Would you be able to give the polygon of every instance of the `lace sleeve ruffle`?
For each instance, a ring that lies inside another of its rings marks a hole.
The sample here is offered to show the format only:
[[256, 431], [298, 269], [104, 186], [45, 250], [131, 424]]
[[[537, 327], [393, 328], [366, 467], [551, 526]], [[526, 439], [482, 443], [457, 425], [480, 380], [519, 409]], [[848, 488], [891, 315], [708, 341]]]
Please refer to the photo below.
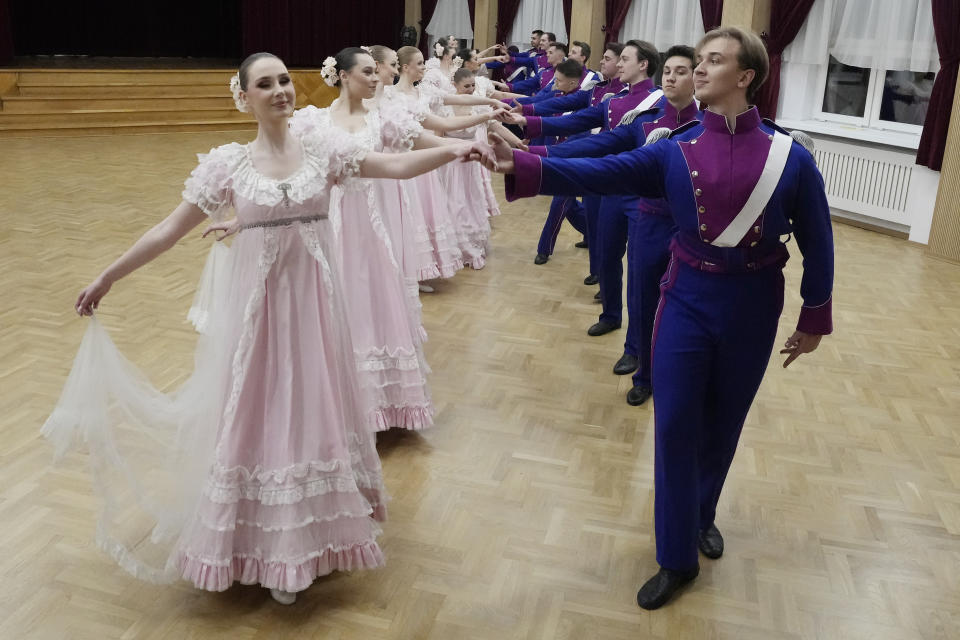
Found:
[[297, 136], [302, 138], [308, 136], [317, 132], [321, 125], [321, 110], [311, 104], [295, 111], [289, 122], [290, 132]]
[[232, 197], [231, 178], [240, 160], [245, 152], [243, 146], [237, 143], [231, 143], [210, 150], [209, 154], [198, 154], [198, 164], [186, 181], [182, 195], [183, 200], [196, 205], [208, 215], [215, 219], [221, 219], [225, 210], [233, 204]]
[[411, 110], [394, 101], [382, 101], [380, 108], [381, 132], [383, 144], [386, 149], [392, 151], [408, 151], [413, 147], [414, 141], [423, 131], [421, 123], [426, 114], [417, 117]]
[[476, 83], [477, 94], [483, 97], [491, 97], [496, 90], [496, 89], [491, 80], [485, 76], [477, 75], [475, 79]]

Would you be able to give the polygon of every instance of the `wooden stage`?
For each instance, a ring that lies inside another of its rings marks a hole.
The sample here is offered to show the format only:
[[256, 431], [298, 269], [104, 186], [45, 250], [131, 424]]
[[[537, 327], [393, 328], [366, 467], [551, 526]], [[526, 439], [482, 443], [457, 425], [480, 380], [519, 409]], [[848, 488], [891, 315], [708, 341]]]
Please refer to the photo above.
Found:
[[[636, 606], [635, 590], [655, 569], [652, 521], [653, 432], [651, 407], [631, 408], [623, 401], [630, 381], [610, 373], [623, 345], [624, 331], [593, 339], [584, 332], [597, 316], [593, 287], [583, 286], [587, 258], [567, 227], [549, 264], [534, 266], [535, 242], [549, 202], [544, 198], [507, 205], [494, 223], [493, 252], [484, 271], [462, 272], [423, 298], [437, 427], [423, 434], [387, 433], [379, 446], [392, 499], [381, 542], [389, 564], [379, 571], [321, 578], [291, 607], [280, 607], [259, 587], [237, 587], [220, 594], [136, 582], [92, 545], [95, 509], [84, 455], [73, 454], [58, 468], [38, 431], [57, 399], [86, 323], [71, 311], [78, 291], [139, 235], [174, 207], [197, 153], [252, 133], [237, 131], [0, 140], [0, 265], [4, 300], [0, 324], [0, 639], [256, 639], [277, 638], [495, 640], [689, 639], [784, 640], [926, 640], [960, 638], [960, 267], [926, 258], [921, 247], [857, 228], [837, 225], [836, 333], [785, 372], [776, 354], [750, 416], [717, 516], [728, 547], [722, 560], [703, 560], [701, 578], [677, 602], [651, 613]], [[195, 337], [185, 318], [208, 245], [196, 233], [158, 261], [113, 287], [100, 313], [122, 350], [160, 385], [172, 388], [190, 372]], [[791, 333], [799, 308], [799, 255], [787, 265], [788, 295], [778, 343]]]

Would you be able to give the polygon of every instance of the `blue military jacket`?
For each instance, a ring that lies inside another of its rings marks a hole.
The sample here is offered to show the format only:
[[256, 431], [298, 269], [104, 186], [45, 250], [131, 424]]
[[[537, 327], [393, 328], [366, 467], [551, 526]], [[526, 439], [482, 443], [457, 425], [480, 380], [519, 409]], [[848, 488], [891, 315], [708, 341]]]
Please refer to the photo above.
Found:
[[[593, 136], [571, 139], [562, 144], [550, 146], [531, 146], [529, 151], [545, 157], [564, 158], [588, 158], [620, 153], [644, 146], [648, 135], [655, 129], [663, 127], [671, 129], [676, 129], [689, 122], [702, 119], [703, 115], [695, 101], [683, 109], [679, 111], [663, 97], [656, 106], [641, 113], [631, 122], [597, 134]], [[636, 196], [622, 196], [625, 213], [633, 219], [640, 213], [670, 216], [666, 201], [661, 198], [644, 198]]]
[[830, 214], [822, 179], [810, 152], [793, 141], [782, 172], [765, 207], [736, 247], [718, 247], [712, 243], [740, 212], [760, 178], [776, 132], [783, 132], [770, 121], [762, 121], [755, 107], [738, 115], [732, 125], [721, 115], [705, 110], [702, 122], [693, 122], [675, 131], [667, 140], [619, 154], [593, 159], [542, 158], [532, 153], [514, 151], [515, 173], [505, 179], [508, 200], [531, 195], [627, 194], [665, 199], [679, 231], [672, 247], [675, 255], [683, 253], [683, 260], [705, 271], [721, 271], [737, 267], [748, 270], [771, 264], [782, 264], [788, 254], [781, 237], [793, 235], [803, 256], [803, 273], [800, 290], [803, 303], [796, 329], [815, 335], [832, 333], [833, 242]]

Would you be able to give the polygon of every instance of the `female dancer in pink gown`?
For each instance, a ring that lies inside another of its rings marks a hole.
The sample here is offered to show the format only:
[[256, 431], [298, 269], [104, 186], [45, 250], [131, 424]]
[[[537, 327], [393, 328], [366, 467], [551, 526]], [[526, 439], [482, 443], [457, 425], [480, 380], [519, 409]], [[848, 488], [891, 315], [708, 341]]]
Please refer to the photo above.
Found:
[[[333, 571], [378, 567], [384, 560], [375, 539], [386, 511], [381, 469], [356, 371], [347, 305], [344, 298], [330, 197], [337, 184], [355, 178], [410, 178], [454, 159], [485, 153], [487, 149], [448, 146], [401, 155], [376, 154], [360, 137], [335, 126], [301, 138], [291, 134], [287, 123], [297, 98], [286, 66], [271, 54], [255, 54], [245, 61], [235, 79], [237, 104], [255, 115], [260, 129], [253, 143], [223, 145], [204, 155], [186, 183], [181, 204], [80, 293], [75, 310], [91, 316], [113, 283], [152, 260], [209, 217], [212, 230], [238, 229], [224, 281], [218, 282], [205, 332], [198, 339], [193, 375], [173, 393], [161, 393], [119, 352], [93, 317], [60, 400], [43, 429], [61, 454], [80, 439], [89, 447], [96, 491], [104, 502], [97, 529], [97, 543], [125, 569], [146, 580], [166, 582], [182, 577], [202, 589], [222, 591], [236, 581], [268, 587], [276, 600], [288, 604], [317, 577]], [[232, 208], [238, 223], [222, 222]]]
[[[426, 129], [448, 131], [466, 126], [443, 127], [442, 122], [448, 122], [453, 113], [443, 106], [455, 104], [468, 105], [484, 104], [499, 108], [504, 106], [496, 100], [471, 96], [444, 95], [434, 90], [422, 90], [417, 85], [423, 78], [425, 68], [422, 54], [415, 47], [403, 47], [397, 51], [400, 77], [396, 85], [385, 87], [384, 98], [398, 103], [420, 120]], [[440, 172], [433, 172], [414, 180], [421, 202], [440, 271], [439, 276], [450, 277], [466, 262], [477, 256], [469, 250], [469, 244], [460, 242], [456, 220], [450, 208], [448, 186], [443, 183]]]
[[[337, 236], [355, 353], [362, 384], [374, 397], [374, 425], [377, 431], [395, 427], [417, 430], [431, 426], [433, 411], [426, 385], [427, 368], [420, 346], [426, 335], [420, 324], [419, 306], [406, 297], [402, 269], [385, 220], [397, 220], [402, 205], [399, 190], [389, 183], [353, 178], [342, 180], [331, 193], [330, 216]], [[386, 104], [381, 108], [369, 109], [379, 84], [375, 61], [364, 49], [352, 47], [338, 53], [335, 60], [341, 94], [329, 108], [306, 107], [294, 115], [291, 126], [297, 135], [310, 136], [329, 129], [339, 129], [353, 137], [362, 148], [376, 151], [401, 149], [421, 139], [422, 127], [407, 111]], [[445, 142], [428, 135], [429, 141]]]
[[[408, 285], [412, 282], [415, 290], [417, 281], [438, 277], [441, 273], [431, 245], [422, 203], [414, 181], [396, 181], [399, 186], [401, 201], [399, 215], [387, 215], [384, 220], [394, 241], [394, 249], [400, 247], [401, 259]], [[389, 98], [395, 80], [399, 74], [397, 53], [384, 45], [376, 45], [369, 49], [376, 63], [376, 71], [380, 81], [375, 98], [368, 107], [379, 109], [381, 121], [385, 123], [402, 123], [413, 117], [427, 129], [438, 132], [448, 132], [477, 125], [485, 121], [495, 122], [496, 112], [489, 106], [486, 112], [459, 117], [438, 117], [424, 111], [416, 115], [406, 108], [404, 101]], [[461, 140], [439, 138], [423, 132], [415, 137], [411, 135], [403, 138], [388, 135], [384, 139], [384, 151], [390, 152], [407, 150], [410, 144], [420, 148], [425, 145], [454, 144]], [[389, 127], [410, 130], [408, 125]], [[469, 163], [479, 168], [479, 163]]]

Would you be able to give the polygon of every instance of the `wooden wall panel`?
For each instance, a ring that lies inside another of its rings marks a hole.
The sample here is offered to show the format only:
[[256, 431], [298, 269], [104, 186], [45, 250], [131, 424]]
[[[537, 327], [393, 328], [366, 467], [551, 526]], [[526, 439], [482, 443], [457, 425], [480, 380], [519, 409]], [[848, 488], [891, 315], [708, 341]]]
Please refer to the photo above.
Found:
[[955, 92], [950, 124], [941, 172], [937, 197], [927, 251], [929, 255], [960, 263], [960, 83], [958, 83]]

